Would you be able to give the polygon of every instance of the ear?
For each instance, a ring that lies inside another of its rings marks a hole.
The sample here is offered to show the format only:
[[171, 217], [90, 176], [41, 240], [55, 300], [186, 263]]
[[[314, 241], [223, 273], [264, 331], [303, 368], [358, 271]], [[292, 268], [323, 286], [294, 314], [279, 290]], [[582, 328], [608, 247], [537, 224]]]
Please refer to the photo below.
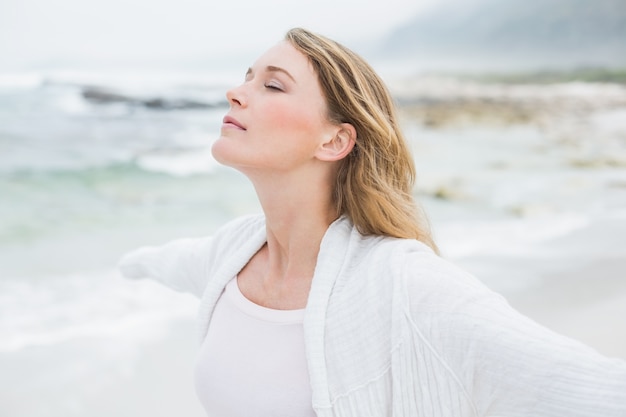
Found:
[[327, 141], [323, 142], [316, 153], [316, 157], [320, 160], [325, 161], [337, 161], [346, 157], [352, 150], [356, 143], [357, 134], [355, 129], [350, 123], [343, 123], [338, 125]]

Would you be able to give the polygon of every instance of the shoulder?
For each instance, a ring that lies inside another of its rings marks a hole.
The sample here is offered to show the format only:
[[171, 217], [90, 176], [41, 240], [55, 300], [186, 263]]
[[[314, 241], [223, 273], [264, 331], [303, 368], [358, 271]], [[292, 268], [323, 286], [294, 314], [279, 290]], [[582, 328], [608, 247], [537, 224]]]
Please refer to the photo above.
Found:
[[214, 235], [216, 237], [222, 235], [245, 235], [250, 233], [254, 233], [261, 229], [264, 229], [265, 225], [265, 216], [262, 214], [248, 214], [236, 218], [226, 223], [217, 229]]
[[216, 230], [212, 237], [216, 248], [225, 247], [239, 246], [260, 233], [265, 233], [265, 216], [261, 214], [252, 214], [239, 217], [226, 223]]
[[238, 264], [240, 269], [247, 262], [263, 243], [266, 238], [265, 216], [260, 214], [253, 214], [236, 218], [223, 225], [215, 231], [211, 238], [211, 243], [210, 248], [205, 254], [207, 261], [211, 266], [211, 274], [223, 267]]
[[356, 233], [350, 243], [351, 249], [349, 262], [366, 266], [367, 268], [384, 269], [389, 279], [405, 281], [409, 286], [433, 289], [457, 287], [462, 289], [485, 290], [485, 286], [471, 274], [449, 261], [439, 256], [428, 246], [423, 242], [413, 239], [406, 239], [381, 236], [366, 236]]
[[369, 236], [357, 235], [350, 244], [352, 249], [347, 261], [347, 270], [354, 272], [343, 278], [358, 286], [372, 286], [382, 294], [387, 293], [398, 303], [407, 306], [414, 312], [435, 312], [444, 313], [456, 310], [462, 310], [467, 313], [474, 308], [488, 304], [492, 308], [506, 303], [502, 296], [492, 291], [473, 275], [452, 262], [441, 257], [425, 244], [413, 239], [403, 239], [379, 236]]
[[406, 239], [375, 235], [362, 235], [346, 217], [333, 225], [326, 247], [326, 254], [332, 252], [332, 256], [326, 256], [320, 260], [325, 263], [336, 262], [341, 264], [336, 283], [336, 289], [357, 287], [361, 289], [368, 288], [382, 295], [395, 293], [394, 298], [399, 296], [408, 297], [405, 301], [416, 305], [441, 304], [442, 299], [454, 301], [462, 298], [475, 297], [481, 294], [495, 294], [469, 273], [437, 255], [429, 246], [415, 239]]
[[411, 251], [403, 254], [402, 259], [398, 259], [398, 263], [403, 268], [400, 272], [406, 286], [407, 291], [412, 297], [412, 303], [418, 301], [423, 307], [429, 301], [440, 304], [436, 299], [445, 299], [449, 301], [458, 300], [468, 301], [472, 299], [481, 298], [485, 296], [499, 298], [500, 296], [491, 290], [472, 274], [452, 262], [437, 255], [432, 252], [422, 251]]

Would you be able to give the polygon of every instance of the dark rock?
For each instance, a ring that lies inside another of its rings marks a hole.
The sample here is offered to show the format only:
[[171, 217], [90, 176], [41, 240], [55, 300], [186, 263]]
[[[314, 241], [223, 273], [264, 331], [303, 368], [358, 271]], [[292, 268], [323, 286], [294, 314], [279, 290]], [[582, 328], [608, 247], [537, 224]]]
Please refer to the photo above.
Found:
[[138, 106], [156, 110], [186, 110], [205, 109], [221, 107], [227, 107], [227, 101], [221, 101], [212, 103], [183, 99], [157, 97], [147, 98], [135, 97], [105, 90], [100, 88], [90, 87], [86, 87], [82, 93], [83, 98], [88, 101], [95, 104], [110, 104], [119, 103], [126, 104], [130, 106]]

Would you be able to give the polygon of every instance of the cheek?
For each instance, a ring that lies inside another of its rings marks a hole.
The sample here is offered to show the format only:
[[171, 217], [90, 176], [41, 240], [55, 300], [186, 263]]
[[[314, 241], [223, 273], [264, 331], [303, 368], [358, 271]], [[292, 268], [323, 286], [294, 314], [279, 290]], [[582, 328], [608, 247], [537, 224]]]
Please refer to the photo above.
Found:
[[267, 122], [271, 124], [268, 128], [276, 129], [278, 136], [283, 137], [288, 136], [294, 139], [299, 138], [303, 138], [318, 139], [323, 125], [323, 121], [321, 115], [310, 108], [306, 108], [309, 104], [302, 106], [296, 106], [290, 105], [273, 106], [268, 112], [267, 117]]

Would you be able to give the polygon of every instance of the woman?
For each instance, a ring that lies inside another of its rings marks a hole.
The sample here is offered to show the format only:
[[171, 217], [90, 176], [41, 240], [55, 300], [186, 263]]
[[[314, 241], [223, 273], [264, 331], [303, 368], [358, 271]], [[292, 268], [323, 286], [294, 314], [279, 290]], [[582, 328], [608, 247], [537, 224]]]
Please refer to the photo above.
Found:
[[626, 363], [605, 358], [585, 346], [547, 330], [511, 309], [503, 298], [484, 287], [479, 281], [438, 257], [428, 229], [418, 215], [411, 193], [414, 176], [413, 162], [401, 134], [389, 93], [373, 70], [358, 56], [335, 42], [302, 29], [292, 29], [284, 40], [263, 54], [247, 72], [244, 84], [226, 93], [231, 106], [212, 151], [218, 161], [242, 171], [253, 183], [265, 215], [241, 218], [221, 228], [212, 238], [178, 240], [158, 248], [143, 248], [126, 255], [119, 264], [124, 275], [131, 278], [152, 277], [180, 291], [189, 291], [202, 298], [199, 316], [202, 342], [196, 370], [197, 393], [210, 416], [579, 416], [626, 416]]

